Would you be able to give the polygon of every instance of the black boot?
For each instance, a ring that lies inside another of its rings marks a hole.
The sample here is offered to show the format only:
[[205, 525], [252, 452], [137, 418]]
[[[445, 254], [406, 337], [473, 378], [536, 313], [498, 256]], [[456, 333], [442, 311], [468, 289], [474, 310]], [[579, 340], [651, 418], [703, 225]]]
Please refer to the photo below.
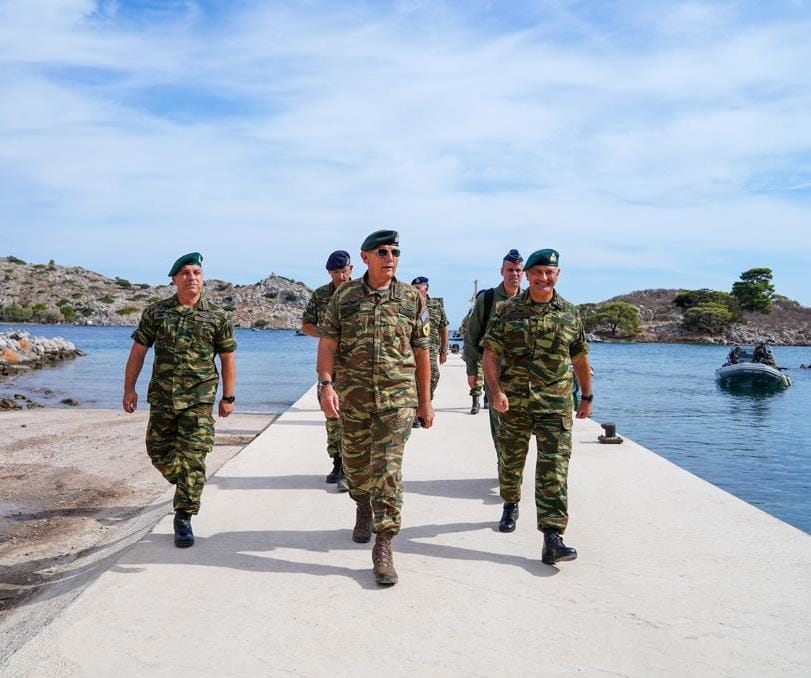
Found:
[[519, 515], [518, 502], [505, 502], [503, 505], [503, 511], [501, 519], [498, 526], [499, 532], [513, 532], [516, 527], [516, 521]]
[[342, 471], [342, 462], [341, 455], [337, 455], [332, 458], [333, 464], [333, 468], [330, 473], [326, 476], [325, 481], [326, 483], [333, 484], [337, 483], [341, 475]]
[[486, 391], [483, 398], [483, 409], [489, 409], [490, 405], [489, 400], [489, 398]]
[[544, 531], [544, 541], [542, 551], [542, 562], [551, 565], [559, 561], [570, 561], [577, 558], [577, 552], [574, 548], [566, 546], [563, 542], [561, 534], [556, 530], [552, 529], [548, 529]]
[[470, 413], [473, 415], [478, 414], [480, 410], [479, 397], [478, 395], [472, 395], [472, 405]]
[[191, 547], [194, 543], [194, 537], [191, 525], [191, 515], [183, 511], [176, 511], [173, 524], [175, 537], [175, 545], [180, 548]]

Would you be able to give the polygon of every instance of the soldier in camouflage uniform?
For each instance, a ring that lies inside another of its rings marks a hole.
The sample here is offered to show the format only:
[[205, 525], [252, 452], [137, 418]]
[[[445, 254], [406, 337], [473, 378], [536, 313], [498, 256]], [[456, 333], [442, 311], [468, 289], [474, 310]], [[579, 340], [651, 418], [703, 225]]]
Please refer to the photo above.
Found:
[[432, 427], [434, 414], [430, 399], [429, 320], [424, 300], [413, 287], [399, 282], [395, 276], [400, 253], [397, 231], [384, 230], [370, 234], [361, 245], [361, 256], [368, 269], [363, 278], [346, 283], [332, 296], [321, 324], [317, 368], [322, 391], [321, 406], [327, 418], [340, 416], [343, 427], [343, 464], [352, 498], [356, 503], [356, 519], [351, 538], [358, 543], [369, 542], [373, 530], [377, 534], [372, 556], [376, 581], [382, 586], [398, 582], [393, 563], [391, 540], [400, 530], [402, 498], [401, 458], [416, 414], [427, 428]]
[[431, 329], [430, 342], [431, 386], [431, 400], [433, 401], [435, 392], [440, 376], [439, 366], [447, 361], [448, 343], [448, 322], [444, 307], [444, 300], [440, 297], [430, 297], [429, 292], [429, 279], [423, 275], [412, 280], [412, 284], [420, 293], [427, 304]]
[[[480, 385], [484, 380], [481, 362], [482, 354], [482, 342], [495, 312], [501, 304], [519, 293], [523, 269], [523, 259], [518, 249], [511, 249], [503, 258], [501, 269], [502, 282], [491, 291], [482, 289], [477, 295], [468, 320], [465, 334], [463, 354], [472, 401], [471, 414], [477, 414], [480, 409], [479, 401]], [[498, 456], [497, 432], [498, 420], [497, 414], [490, 409], [489, 421], [492, 439]], [[489, 393], [485, 389], [485, 403], [489, 402]], [[490, 299], [490, 307], [488, 310], [488, 299]]]
[[530, 438], [534, 433], [537, 446], [535, 493], [538, 529], [545, 533], [541, 560], [547, 564], [576, 559], [577, 551], [563, 543], [562, 536], [568, 524], [567, 481], [571, 444], [572, 412], [572, 365], [582, 390], [576, 418], [586, 418], [591, 414], [593, 396], [586, 338], [577, 307], [560, 296], [554, 289], [559, 276], [558, 253], [550, 248], [534, 252], [528, 259], [525, 270], [530, 289], [505, 303], [496, 312], [484, 341], [484, 371], [492, 397], [491, 407], [499, 413], [498, 443], [500, 496], [505, 501], [499, 531], [510, 532], [515, 529], [524, 467]]
[[[318, 288], [314, 291], [302, 317], [302, 331], [306, 334], [313, 337], [319, 337], [318, 326], [324, 317], [327, 305], [334, 292], [343, 284], [351, 279], [351, 274], [353, 269], [349, 253], [341, 249], [330, 254], [326, 263], [326, 268], [331, 278], [331, 282]], [[342, 431], [340, 419], [328, 419], [326, 421], [327, 443], [327, 452], [333, 463], [333, 468], [325, 478], [325, 482], [331, 484], [335, 483], [339, 492], [348, 492], [348, 486], [342, 466], [341, 443]], [[321, 396], [321, 386], [317, 385], [317, 390], [319, 401]]]
[[147, 451], [153, 464], [176, 489], [174, 499], [174, 526], [176, 547], [193, 546], [194, 537], [191, 527], [191, 516], [198, 513], [205, 480], [205, 457], [212, 449], [214, 438], [213, 406], [218, 384], [218, 373], [213, 359], [219, 353], [223, 379], [223, 395], [219, 404], [219, 416], [228, 417], [234, 409], [236, 373], [235, 351], [236, 345], [232, 324], [226, 312], [203, 296], [202, 256], [195, 252], [180, 257], [171, 268], [169, 275], [178, 292], [170, 298], [151, 304], [144, 310], [138, 326], [132, 334], [133, 343], [126, 367], [122, 405], [125, 412], [136, 411], [138, 398], [135, 388], [148, 348], [154, 345], [155, 355], [148, 395], [150, 413], [146, 439]]

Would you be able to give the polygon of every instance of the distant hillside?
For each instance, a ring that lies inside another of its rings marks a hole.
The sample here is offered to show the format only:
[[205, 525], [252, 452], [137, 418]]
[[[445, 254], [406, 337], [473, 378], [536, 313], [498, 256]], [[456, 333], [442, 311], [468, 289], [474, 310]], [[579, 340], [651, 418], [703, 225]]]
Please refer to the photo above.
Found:
[[[686, 290], [678, 289], [648, 289], [617, 296], [605, 301], [624, 301], [640, 309], [642, 333], [633, 340], [642, 342], [689, 343], [731, 343], [750, 344], [762, 341], [775, 345], [811, 345], [811, 309], [781, 298], [775, 299], [772, 313], [766, 314], [746, 312], [743, 316], [743, 322], [733, 324], [725, 335], [696, 334], [686, 331], [682, 326], [682, 309], [672, 303], [676, 295]], [[594, 339], [607, 339], [603, 334], [594, 337]]]
[[[144, 283], [135, 283], [119, 278], [110, 278], [83, 268], [61, 266], [52, 261], [47, 264], [30, 264], [14, 257], [0, 257], [0, 318], [13, 322], [25, 321], [32, 322], [108, 325], [135, 325], [147, 304], [171, 296], [175, 289], [168, 285], [154, 286]], [[311, 291], [305, 284], [272, 273], [268, 278], [251, 285], [237, 285], [217, 279], [206, 280], [204, 288], [207, 297], [228, 309], [237, 327], [297, 328]]]

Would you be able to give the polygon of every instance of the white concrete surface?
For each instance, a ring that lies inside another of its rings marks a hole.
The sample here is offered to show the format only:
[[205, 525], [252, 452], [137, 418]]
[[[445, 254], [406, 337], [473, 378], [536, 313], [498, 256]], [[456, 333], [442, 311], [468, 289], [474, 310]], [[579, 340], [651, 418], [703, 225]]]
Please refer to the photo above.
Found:
[[[570, 478], [570, 525], [566, 541], [579, 549], [579, 559], [553, 568], [540, 563], [540, 536], [535, 527], [532, 484], [534, 455], [529, 462], [517, 531], [507, 535], [496, 532], [500, 506], [486, 412], [470, 417], [462, 362], [454, 355], [444, 369], [437, 396], [437, 422], [432, 430], [415, 430], [405, 451], [403, 531], [395, 541], [395, 560], [401, 582], [389, 590], [376, 587], [371, 571], [371, 545], [356, 545], [349, 538], [355, 512], [351, 500], [323, 482], [330, 465], [325, 452], [325, 432], [312, 390], [209, 482], [201, 515], [194, 522], [197, 545], [183, 551], [173, 547], [169, 515], [0, 668], [2, 676], [507, 676], [811, 676], [811, 537], [693, 476], [628, 440], [621, 446], [597, 445], [598, 424], [578, 421]], [[595, 418], [601, 418], [597, 394]]]

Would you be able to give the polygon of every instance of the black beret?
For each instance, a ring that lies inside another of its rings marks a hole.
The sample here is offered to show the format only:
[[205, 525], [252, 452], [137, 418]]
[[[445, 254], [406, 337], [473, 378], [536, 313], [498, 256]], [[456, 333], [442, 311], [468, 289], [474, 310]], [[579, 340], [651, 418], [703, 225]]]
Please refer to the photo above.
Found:
[[399, 246], [399, 235], [397, 231], [389, 230], [379, 230], [369, 235], [363, 242], [361, 246], [361, 251], [370, 251], [385, 245]]
[[526, 270], [536, 265], [543, 265], [547, 266], [558, 267], [559, 263], [559, 253], [553, 249], [541, 249], [532, 253], [527, 260], [524, 268]]
[[175, 261], [170, 270], [168, 275], [171, 277], [175, 276], [184, 265], [190, 264], [200, 266], [202, 265], [203, 257], [199, 252], [191, 252], [180, 257]]
[[519, 263], [523, 262], [523, 258], [520, 253], [517, 249], [512, 249], [504, 256], [503, 261], [508, 261], [514, 263]]
[[351, 260], [349, 253], [343, 250], [337, 250], [330, 254], [326, 263], [326, 270], [329, 271], [342, 269], [348, 266]]
[[429, 280], [427, 277], [423, 276], [418, 276], [412, 280], [411, 285], [424, 284], [429, 284]]

